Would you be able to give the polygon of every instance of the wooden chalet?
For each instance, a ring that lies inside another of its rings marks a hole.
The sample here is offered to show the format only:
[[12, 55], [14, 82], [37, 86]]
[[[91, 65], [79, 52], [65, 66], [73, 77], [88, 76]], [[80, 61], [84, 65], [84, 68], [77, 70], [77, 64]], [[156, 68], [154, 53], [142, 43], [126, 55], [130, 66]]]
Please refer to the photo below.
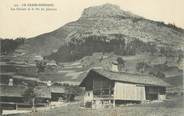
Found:
[[[1, 73], [0, 75], [3, 77], [0, 77], [0, 105], [4, 108], [16, 108], [18, 106], [30, 106], [31, 104], [25, 101], [25, 99], [24, 94], [26, 90], [28, 90], [30, 84], [37, 83], [38, 83], [37, 81], [33, 80], [17, 78], [15, 78], [11, 75], [10, 74], [6, 75]], [[51, 95], [50, 88], [49, 88], [46, 86], [36, 86], [34, 89], [34, 91], [36, 95], [37, 104], [35, 105], [44, 105], [46, 104], [48, 99], [51, 99]]]
[[14, 86], [4, 85], [0, 85], [0, 103], [3, 108], [16, 108], [17, 104], [20, 104], [24, 102], [23, 96], [22, 96], [24, 92], [27, 88], [24, 86]]
[[82, 81], [80, 85], [80, 87], [85, 87], [84, 101], [84, 105], [87, 107], [92, 107], [96, 108], [107, 105], [115, 106], [116, 104], [129, 103], [140, 103], [147, 100], [164, 100], [166, 96], [166, 87], [170, 85], [169, 84], [158, 78], [150, 76], [145, 76], [136, 74], [132, 74], [123, 72], [117, 72], [109, 71], [101, 69], [91, 69], [86, 76]]
[[[24, 93], [28, 88], [29, 87], [18, 85], [20, 86], [12, 86], [4, 85], [0, 85], [0, 92], [1, 90], [0, 99], [0, 104], [4, 109], [7, 108], [11, 108], [15, 109], [15, 108], [24, 106], [29, 107], [32, 105], [31, 102], [25, 101], [25, 99], [23, 95]], [[44, 86], [36, 86], [34, 90], [34, 91], [36, 95], [36, 99], [35, 99], [36, 104], [35, 105], [39, 106], [43, 106], [47, 105], [47, 101], [51, 99], [51, 94], [50, 89]]]
[[34, 92], [36, 95], [36, 99], [38, 102], [39, 103], [47, 103], [47, 101], [51, 99], [51, 92], [49, 87], [47, 86], [37, 86], [34, 88]]
[[52, 86], [50, 87], [51, 91], [51, 100], [54, 101], [58, 101], [62, 99], [63, 101], [66, 93], [66, 92], [64, 87], [62, 86]]

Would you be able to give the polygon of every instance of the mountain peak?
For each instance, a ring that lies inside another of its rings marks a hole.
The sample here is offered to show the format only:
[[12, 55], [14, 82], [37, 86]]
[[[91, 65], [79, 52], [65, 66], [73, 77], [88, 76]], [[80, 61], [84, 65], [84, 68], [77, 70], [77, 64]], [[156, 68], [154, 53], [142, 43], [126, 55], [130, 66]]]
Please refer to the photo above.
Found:
[[118, 16], [125, 17], [139, 17], [131, 13], [120, 9], [120, 7], [116, 5], [107, 3], [102, 5], [90, 7], [85, 9], [84, 10], [82, 14], [82, 18], [88, 18], [103, 17], [101, 18], [110, 17], [114, 17]]
[[[165, 25], [165, 23], [152, 21], [123, 10], [121, 10], [119, 6], [110, 4], [101, 5], [87, 8], [83, 12], [82, 16], [78, 20], [71, 22], [56, 30], [52, 32], [45, 34], [26, 40], [24, 45], [20, 46], [19, 48], [27, 50], [27, 54], [36, 53], [43, 56], [47, 56], [51, 54], [57, 55], [52, 57], [65, 60], [69, 58], [73, 59], [73, 58], [78, 56], [71, 57], [70, 55], [75, 52], [80, 56], [84, 52], [89, 51], [86, 49], [90, 48], [91, 53], [96, 51], [101, 52], [96, 46], [96, 42], [102, 41], [107, 43], [111, 40], [116, 43], [118, 39], [124, 40], [126, 44], [132, 42], [130, 41], [139, 40], [147, 43], [149, 42], [158, 44], [158, 46], [172, 46], [177, 49], [184, 48], [184, 31], [181, 29], [179, 29], [173, 25]], [[79, 51], [75, 50], [74, 51], [70, 51], [73, 46], [70, 48], [67, 48], [71, 43], [75, 45], [76, 43]], [[85, 41], [91, 39], [93, 43], [84, 43]], [[102, 52], [110, 49], [103, 48]], [[52, 52], [58, 49], [58, 52]], [[101, 46], [106, 46], [106, 43]], [[84, 47], [81, 45], [88, 46], [83, 48]], [[122, 48], [127, 48], [123, 46]], [[116, 49], [112, 51], [117, 51]], [[115, 44], [113, 43], [112, 47]], [[137, 44], [134, 45], [137, 46]]]

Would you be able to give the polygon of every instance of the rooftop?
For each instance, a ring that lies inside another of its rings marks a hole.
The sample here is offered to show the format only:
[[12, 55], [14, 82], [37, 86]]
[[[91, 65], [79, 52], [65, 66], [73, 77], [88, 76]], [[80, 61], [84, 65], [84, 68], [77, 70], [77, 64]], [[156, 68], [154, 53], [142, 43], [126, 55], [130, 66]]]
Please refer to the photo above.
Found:
[[170, 86], [169, 84], [162, 80], [156, 77], [148, 75], [134, 74], [123, 72], [115, 72], [99, 69], [93, 69], [89, 71], [89, 73], [93, 72], [98, 74], [102, 76], [111, 80], [125, 82], [134, 83], [147, 85], [160, 86], [167, 87], [165, 86]]
[[54, 93], [65, 93], [65, 91], [64, 87], [60, 86], [51, 86], [51, 92]]

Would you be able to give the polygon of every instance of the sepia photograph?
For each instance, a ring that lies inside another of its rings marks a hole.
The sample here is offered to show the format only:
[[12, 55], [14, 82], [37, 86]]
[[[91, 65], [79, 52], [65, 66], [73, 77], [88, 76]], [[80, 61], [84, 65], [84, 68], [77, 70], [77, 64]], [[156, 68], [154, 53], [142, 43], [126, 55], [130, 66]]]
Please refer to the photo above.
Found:
[[184, 81], [183, 77], [184, 63], [184, 0], [2, 0], [0, 6], [0, 105], [0, 116], [184, 116]]

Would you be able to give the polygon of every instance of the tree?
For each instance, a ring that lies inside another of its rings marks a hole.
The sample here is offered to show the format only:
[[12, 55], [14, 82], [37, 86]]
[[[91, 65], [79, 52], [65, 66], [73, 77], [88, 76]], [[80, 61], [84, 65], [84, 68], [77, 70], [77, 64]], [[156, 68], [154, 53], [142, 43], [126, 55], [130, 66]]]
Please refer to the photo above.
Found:
[[136, 64], [136, 70], [139, 72], [144, 73], [145, 68], [148, 67], [148, 66], [149, 65], [144, 62], [140, 62]]
[[165, 75], [160, 71], [159, 70], [155, 76], [159, 78], [165, 78]]
[[146, 49], [148, 49], [146, 50], [152, 54], [150, 55], [152, 55], [157, 52], [156, 44], [154, 43], [149, 42], [147, 45]]
[[125, 61], [120, 57], [117, 58], [118, 65], [118, 69], [119, 71], [123, 69], [125, 66]]
[[36, 66], [38, 69], [38, 73], [46, 71], [45, 70], [46, 66], [46, 62], [42, 61], [38, 61], [36, 62]]
[[0, 105], [0, 116], [2, 116], [3, 112], [3, 109], [1, 103]]
[[35, 86], [34, 88], [33, 86], [31, 87], [30, 87], [23, 93], [23, 97], [26, 99], [24, 100], [30, 103], [31, 102], [34, 113], [35, 111], [35, 103], [36, 95], [34, 91]]
[[67, 101], [73, 101], [75, 96], [81, 95], [82, 91], [83, 90], [79, 87], [75, 85], [64, 84], [63, 87], [64, 85], [66, 92], [67, 90]]
[[25, 38], [20, 38], [22, 37], [18, 38], [14, 39], [16, 40], [10, 39], [0, 39], [0, 45], [1, 43], [0, 52], [2, 54], [6, 54], [4, 55], [12, 53], [21, 45], [24, 44]]

